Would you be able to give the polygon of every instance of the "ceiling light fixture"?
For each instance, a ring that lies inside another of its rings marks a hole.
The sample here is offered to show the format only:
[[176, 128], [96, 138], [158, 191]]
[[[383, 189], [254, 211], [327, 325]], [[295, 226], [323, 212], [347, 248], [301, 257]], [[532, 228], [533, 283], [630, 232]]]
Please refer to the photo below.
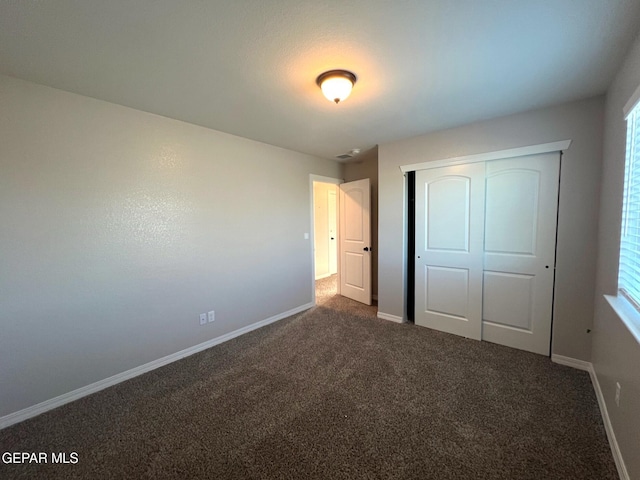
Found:
[[316, 81], [317, 85], [321, 88], [324, 95], [327, 99], [337, 104], [345, 99], [350, 95], [352, 88], [356, 82], [357, 78], [353, 73], [345, 70], [332, 70], [323, 73], [317, 77]]

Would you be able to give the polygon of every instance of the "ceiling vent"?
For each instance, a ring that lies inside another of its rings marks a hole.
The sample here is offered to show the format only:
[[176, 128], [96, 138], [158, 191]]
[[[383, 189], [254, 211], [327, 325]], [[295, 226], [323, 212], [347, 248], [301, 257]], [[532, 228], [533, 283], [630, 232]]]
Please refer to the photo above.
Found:
[[353, 148], [355, 149], [351, 149], [348, 153], [340, 154], [342, 155], [337, 155], [336, 158], [341, 160], [345, 160], [353, 158], [358, 155], [361, 151], [361, 149], [357, 148]]

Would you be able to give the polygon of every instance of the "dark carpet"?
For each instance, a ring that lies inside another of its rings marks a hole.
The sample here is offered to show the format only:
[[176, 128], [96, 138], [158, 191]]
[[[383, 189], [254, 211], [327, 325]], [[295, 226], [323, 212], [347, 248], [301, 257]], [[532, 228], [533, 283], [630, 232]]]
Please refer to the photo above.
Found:
[[326, 293], [332, 290], [321, 286], [317, 307], [1, 431], [1, 452], [78, 452], [77, 464], [0, 464], [0, 478], [40, 479], [100, 478], [341, 479], [388, 478], [406, 479], [618, 479], [590, 379], [587, 373], [551, 363], [548, 358], [488, 343], [472, 341], [408, 324], [400, 325], [375, 318], [376, 309]]

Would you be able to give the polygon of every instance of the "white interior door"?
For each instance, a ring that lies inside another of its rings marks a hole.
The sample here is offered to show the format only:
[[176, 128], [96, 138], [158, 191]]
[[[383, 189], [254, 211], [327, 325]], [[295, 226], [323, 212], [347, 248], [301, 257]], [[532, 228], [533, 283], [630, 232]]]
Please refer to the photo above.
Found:
[[365, 179], [356, 181], [340, 184], [339, 214], [340, 228], [340, 286], [342, 295], [371, 306], [371, 242], [370, 219], [370, 179]]
[[329, 237], [329, 225], [328, 220], [329, 216], [328, 205], [328, 193], [330, 189], [335, 189], [335, 185], [319, 182], [313, 182], [314, 234], [314, 249], [315, 279], [318, 280], [330, 276], [329, 265], [330, 246]]
[[334, 187], [333, 189], [328, 192], [328, 212], [329, 234], [329, 274], [332, 275], [337, 273], [337, 239], [338, 235], [337, 230], [337, 195]]
[[416, 209], [415, 324], [479, 340], [481, 335], [484, 205], [484, 162], [418, 171], [416, 173]]
[[559, 177], [559, 161], [561, 155], [557, 152], [488, 162], [486, 168], [486, 189], [483, 291], [483, 339], [489, 341], [549, 356], [550, 348]]

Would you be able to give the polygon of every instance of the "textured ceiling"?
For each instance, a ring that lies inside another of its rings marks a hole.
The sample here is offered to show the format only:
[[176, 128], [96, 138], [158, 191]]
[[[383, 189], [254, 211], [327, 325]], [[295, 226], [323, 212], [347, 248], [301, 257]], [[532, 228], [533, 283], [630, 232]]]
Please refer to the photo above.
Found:
[[[640, 3], [636, 0], [315, 0], [54, 0], [0, 0], [0, 73], [32, 81], [306, 153], [332, 158], [353, 148], [366, 150], [376, 144], [474, 121], [604, 93], [640, 25]], [[326, 101], [315, 83], [316, 76], [327, 69], [347, 68], [359, 77], [351, 96], [338, 106]]]

